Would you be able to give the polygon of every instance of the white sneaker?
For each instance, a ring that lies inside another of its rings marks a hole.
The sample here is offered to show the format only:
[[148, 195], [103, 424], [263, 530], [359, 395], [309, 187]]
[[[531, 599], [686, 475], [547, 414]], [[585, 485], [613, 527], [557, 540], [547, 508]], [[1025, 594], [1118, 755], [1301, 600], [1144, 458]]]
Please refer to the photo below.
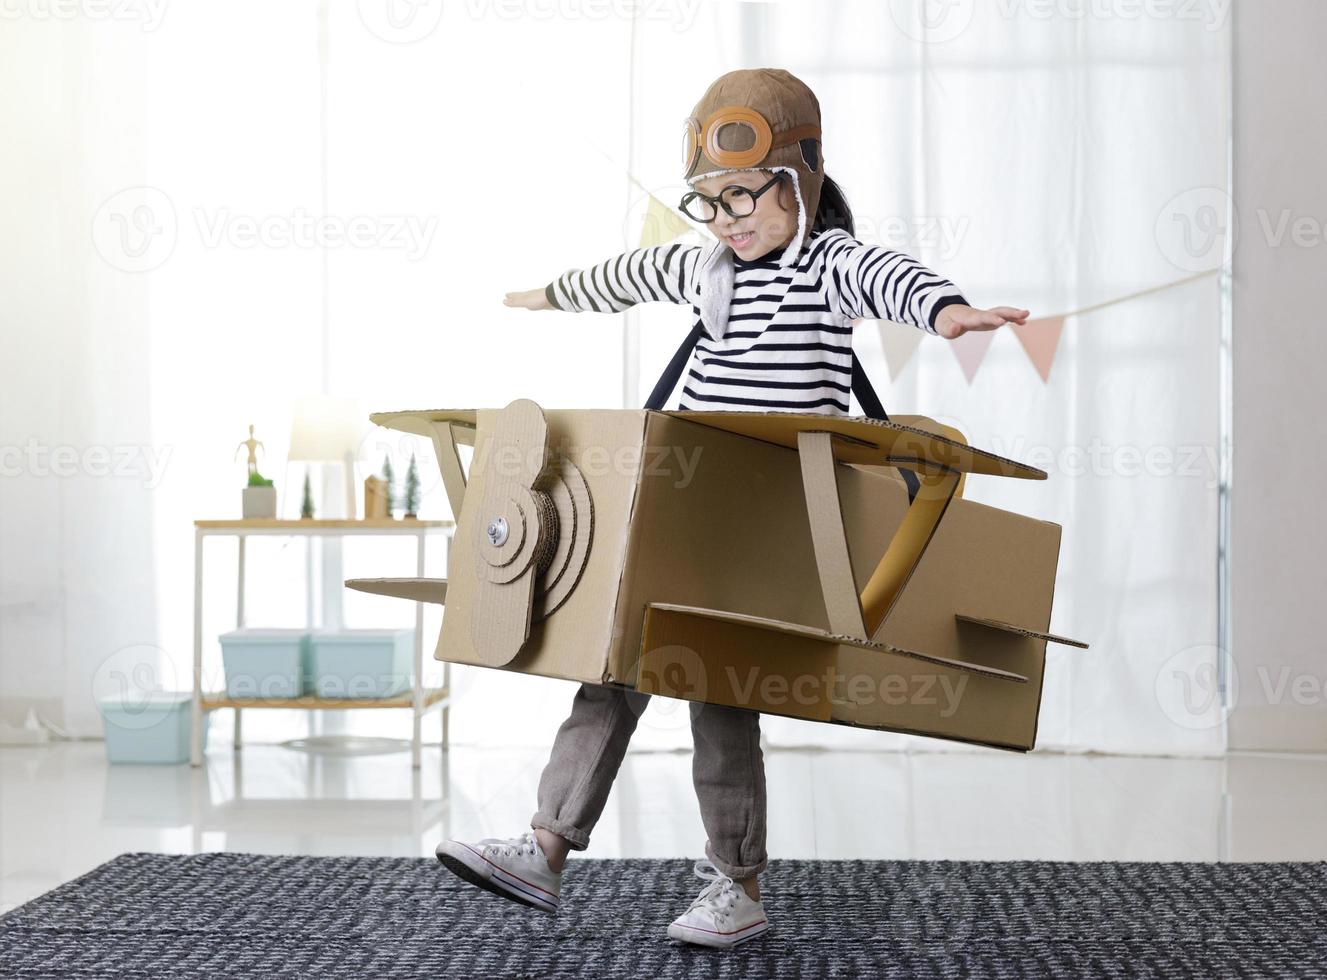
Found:
[[514, 901], [550, 913], [557, 911], [559, 902], [561, 873], [552, 871], [545, 855], [532, 831], [508, 840], [489, 838], [472, 844], [451, 840], [442, 841], [434, 852], [441, 863], [463, 880]]
[[751, 899], [742, 887], [720, 871], [708, 859], [695, 862], [694, 871], [699, 877], [710, 882], [693, 902], [687, 912], [677, 918], [668, 928], [668, 936], [682, 941], [718, 948], [727, 948], [752, 938], [767, 930], [769, 926], [762, 903]]

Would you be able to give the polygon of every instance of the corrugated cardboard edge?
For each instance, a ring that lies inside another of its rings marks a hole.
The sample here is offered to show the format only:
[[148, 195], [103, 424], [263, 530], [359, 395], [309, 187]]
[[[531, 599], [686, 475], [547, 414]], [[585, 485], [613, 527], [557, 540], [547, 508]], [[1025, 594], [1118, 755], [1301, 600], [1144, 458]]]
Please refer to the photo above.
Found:
[[[622, 598], [630, 570], [634, 568], [639, 548], [640, 533], [637, 528], [637, 514], [644, 469], [643, 464], [638, 470], [632, 485], [632, 495], [626, 523], [627, 539], [622, 551], [622, 558], [614, 597], [609, 649], [605, 653], [602, 683], [628, 685], [633, 681], [625, 677], [615, 677], [613, 673], [613, 661], [626, 659], [615, 655], [625, 641], [627, 611]], [[656, 414], [650, 410], [641, 410], [639, 444], [644, 452], [650, 416]], [[634, 672], [636, 663], [628, 668]]]
[[447, 586], [447, 579], [419, 578], [405, 577], [407, 578], [373, 578], [345, 580], [344, 585], [349, 588], [367, 593], [401, 598], [417, 601], [445, 605]]
[[837, 718], [828, 723], [842, 725], [865, 731], [884, 732], [924, 738], [933, 738], [943, 741], [983, 747], [1022, 754], [1027, 754], [1035, 748], [1035, 728], [1033, 735], [1033, 744], [1029, 746], [1003, 742], [972, 739], [921, 728], [908, 729], [886, 725], [864, 725], [848, 720]]
[[957, 620], [1037, 639], [1083, 649], [1089, 649], [1088, 643], [1043, 632], [988, 618], [975, 617], [959, 613], [954, 616]]
[[[922, 437], [934, 441], [960, 456], [965, 452], [992, 465], [992, 469], [973, 469], [969, 471], [990, 475], [1039, 480], [1047, 480], [1047, 473], [1037, 468], [958, 441], [943, 432], [917, 425], [855, 416], [825, 416], [808, 413], [775, 411], [758, 413], [739, 411], [680, 411], [667, 413], [695, 423], [719, 428], [762, 441], [771, 442], [748, 432], [756, 417], [784, 420], [795, 424], [788, 428], [795, 433], [804, 425], [813, 425], [841, 434], [855, 435], [874, 429]], [[837, 448], [836, 458], [845, 463], [908, 465], [936, 464], [966, 472], [970, 467], [957, 465], [953, 459], [934, 459], [886, 455], [870, 459], [853, 459], [851, 447], [845, 444]], [[796, 434], [790, 441], [778, 441], [774, 444], [796, 449]], [[855, 428], [857, 432], [841, 432], [844, 426]]]
[[1019, 683], [1028, 683], [1027, 676], [1013, 672], [915, 651], [801, 624], [792, 623], [727, 611], [665, 603], [647, 603], [646, 608], [646, 627], [642, 635], [642, 655], [650, 645], [648, 641], [650, 616], [655, 613], [670, 613], [725, 622], [747, 627], [770, 630], [835, 645], [843, 645], [893, 654], [932, 665]]

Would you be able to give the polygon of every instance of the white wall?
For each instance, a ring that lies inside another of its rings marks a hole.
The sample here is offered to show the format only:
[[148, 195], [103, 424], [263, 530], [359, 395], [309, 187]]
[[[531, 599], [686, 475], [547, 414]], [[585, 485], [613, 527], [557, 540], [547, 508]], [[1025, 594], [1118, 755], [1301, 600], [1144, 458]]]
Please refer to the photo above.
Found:
[[[1239, 229], [1234, 258], [1233, 464], [1231, 594], [1233, 660], [1238, 681], [1229, 729], [1230, 748], [1327, 751], [1327, 664], [1321, 596], [1327, 529], [1322, 513], [1327, 464], [1313, 440], [1324, 432], [1327, 398], [1322, 372], [1327, 355], [1320, 291], [1327, 265], [1327, 102], [1327, 5], [1318, 0], [1246, 0], [1236, 4], [1234, 67], [1234, 187]], [[1283, 239], [1277, 236], [1283, 216], [1289, 216]]]

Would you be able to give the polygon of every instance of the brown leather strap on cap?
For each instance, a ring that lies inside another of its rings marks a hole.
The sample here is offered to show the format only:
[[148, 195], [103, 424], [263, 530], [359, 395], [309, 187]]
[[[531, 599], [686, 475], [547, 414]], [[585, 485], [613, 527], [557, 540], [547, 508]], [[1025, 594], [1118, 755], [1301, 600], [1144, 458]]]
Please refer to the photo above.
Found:
[[803, 139], [821, 139], [821, 127], [815, 124], [805, 124], [774, 134], [771, 146], [775, 148], [790, 145]]

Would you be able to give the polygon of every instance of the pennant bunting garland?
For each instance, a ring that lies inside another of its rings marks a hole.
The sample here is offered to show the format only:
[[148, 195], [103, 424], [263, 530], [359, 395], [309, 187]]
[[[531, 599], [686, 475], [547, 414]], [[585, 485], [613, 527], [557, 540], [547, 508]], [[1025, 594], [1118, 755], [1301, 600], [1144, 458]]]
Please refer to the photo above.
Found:
[[[1043, 382], [1047, 382], [1067, 320], [1223, 274], [1224, 266], [1201, 271], [1181, 279], [1164, 283], [1053, 316], [1030, 321], [1023, 326], [1009, 325]], [[628, 179], [647, 196], [647, 205], [640, 236], [640, 247], [645, 248], [668, 243], [696, 229], [671, 207], [665, 204], [627, 170]], [[914, 327], [882, 320], [877, 322], [883, 351], [891, 380], [895, 382], [915, 355], [925, 332]], [[949, 342], [966, 380], [971, 384], [981, 366], [998, 331], [973, 331]], [[592, 147], [602, 156], [612, 161], [612, 157], [597, 147]]]
[[969, 384], [972, 382], [995, 336], [996, 330], [966, 332], [949, 343]]
[[877, 321], [883, 351], [891, 381], [896, 381], [915, 353], [922, 340], [923, 332], [911, 326], [883, 320]]
[[650, 193], [640, 239], [640, 248], [646, 248], [670, 242], [691, 230], [691, 226], [672, 209], [659, 200], [656, 196]]
[[1043, 382], [1047, 382], [1052, 364], [1054, 360], [1066, 318], [1061, 316], [1035, 320], [1030, 320], [1024, 325], [1011, 324], [1010, 327], [1035, 367]]

